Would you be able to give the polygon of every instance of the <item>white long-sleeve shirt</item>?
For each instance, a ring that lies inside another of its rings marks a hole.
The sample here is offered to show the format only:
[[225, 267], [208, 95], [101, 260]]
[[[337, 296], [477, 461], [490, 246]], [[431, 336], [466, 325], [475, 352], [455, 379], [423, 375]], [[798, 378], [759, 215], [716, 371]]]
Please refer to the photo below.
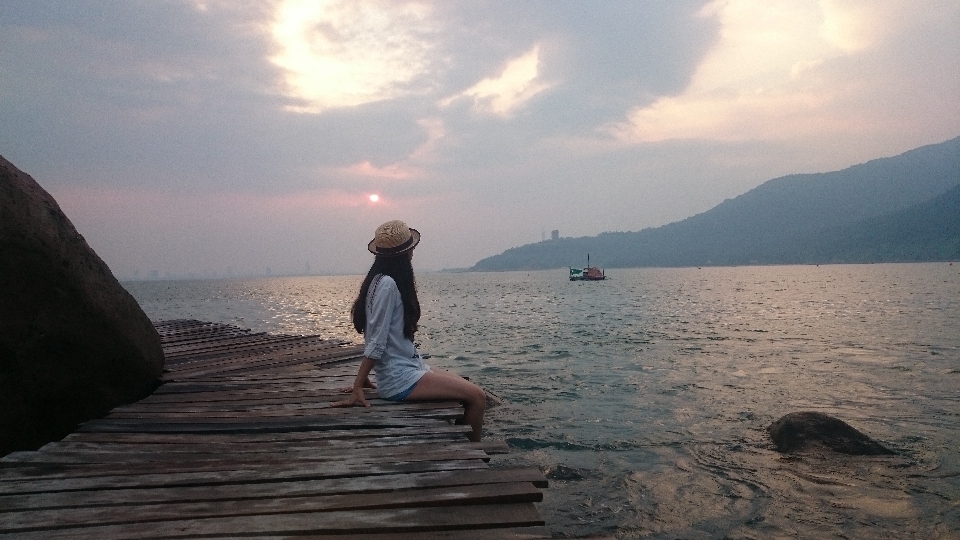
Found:
[[375, 360], [373, 370], [376, 375], [378, 396], [388, 398], [406, 390], [431, 369], [422, 360], [413, 342], [403, 335], [404, 315], [402, 300], [394, 278], [379, 273], [372, 281], [366, 297], [366, 324], [364, 333], [365, 345], [364, 356]]

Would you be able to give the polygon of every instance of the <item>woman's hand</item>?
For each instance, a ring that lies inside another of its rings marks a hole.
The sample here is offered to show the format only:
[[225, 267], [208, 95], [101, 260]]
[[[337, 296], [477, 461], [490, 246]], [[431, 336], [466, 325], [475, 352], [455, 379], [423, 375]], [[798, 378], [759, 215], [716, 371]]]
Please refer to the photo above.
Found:
[[370, 404], [366, 401], [363, 388], [375, 388], [368, 376], [374, 364], [374, 360], [363, 356], [358, 373], [352, 388], [345, 390], [350, 392], [351, 396], [345, 400], [330, 403], [332, 407], [346, 407], [359, 406], [370, 407]]
[[331, 403], [331, 407], [346, 407], [361, 406], [368, 407], [372, 406], [366, 401], [362, 388], [355, 388], [352, 389], [351, 396], [345, 400], [334, 402]]

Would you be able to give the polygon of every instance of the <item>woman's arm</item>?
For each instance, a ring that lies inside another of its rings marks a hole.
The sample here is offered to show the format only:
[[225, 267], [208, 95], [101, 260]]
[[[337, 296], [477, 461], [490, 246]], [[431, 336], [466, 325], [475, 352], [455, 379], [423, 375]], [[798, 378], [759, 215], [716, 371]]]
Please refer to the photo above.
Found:
[[385, 354], [390, 334], [391, 324], [397, 307], [403, 310], [399, 292], [394, 280], [388, 276], [381, 275], [372, 285], [365, 307], [366, 311], [366, 326], [364, 332], [365, 349], [363, 355], [369, 358], [380, 359]]
[[350, 397], [345, 400], [331, 403], [331, 407], [348, 407], [360, 405], [367, 407], [371, 406], [366, 400], [364, 395], [363, 388], [369, 384], [368, 376], [374, 365], [375, 360], [364, 356], [361, 362], [357, 376], [354, 383]]

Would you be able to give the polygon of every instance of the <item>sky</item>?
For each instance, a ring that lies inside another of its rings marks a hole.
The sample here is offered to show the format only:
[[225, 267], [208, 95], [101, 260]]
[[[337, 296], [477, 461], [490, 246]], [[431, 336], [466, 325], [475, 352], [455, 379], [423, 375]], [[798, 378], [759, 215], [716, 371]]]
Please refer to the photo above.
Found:
[[567, 238], [654, 227], [695, 215], [781, 175], [834, 170], [960, 136], [960, 0], [647, 0], [482, 2], [453, 0], [96, 1], [0, 0], [0, 153], [51, 193], [86, 240], [119, 278], [364, 273], [373, 259], [365, 249], [378, 223], [400, 218], [423, 234], [413, 265], [423, 271], [471, 266], [484, 257], [549, 237], [552, 230]]

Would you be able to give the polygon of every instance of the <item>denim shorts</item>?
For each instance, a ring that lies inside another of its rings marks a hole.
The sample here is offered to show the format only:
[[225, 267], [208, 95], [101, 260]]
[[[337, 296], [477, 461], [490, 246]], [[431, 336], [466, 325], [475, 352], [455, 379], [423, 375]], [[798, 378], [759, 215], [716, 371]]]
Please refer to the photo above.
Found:
[[409, 388], [391, 396], [384, 398], [390, 401], [403, 401], [410, 395], [417, 385], [419, 380], [412, 384]]

